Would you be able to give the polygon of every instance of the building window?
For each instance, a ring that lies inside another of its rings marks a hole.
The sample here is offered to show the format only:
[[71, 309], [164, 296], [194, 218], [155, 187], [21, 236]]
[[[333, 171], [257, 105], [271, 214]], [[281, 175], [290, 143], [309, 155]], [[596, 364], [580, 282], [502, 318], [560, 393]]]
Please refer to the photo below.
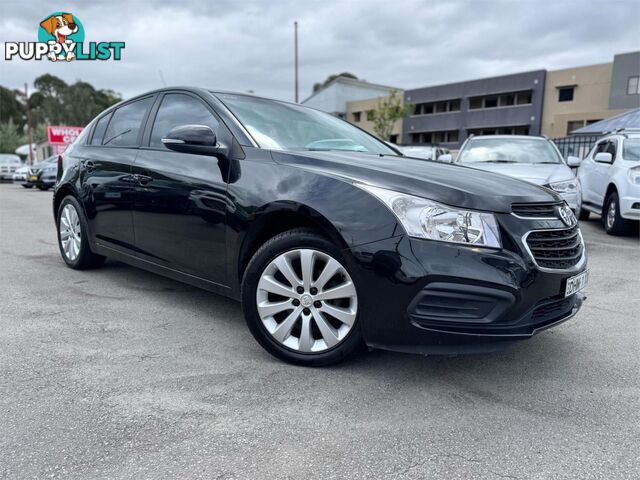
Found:
[[353, 119], [355, 123], [357, 123], [361, 121], [361, 112], [353, 112]]
[[584, 126], [584, 120], [575, 120], [573, 121], [568, 121], [567, 124], [567, 134], [568, 134]]
[[392, 134], [394, 135], [390, 135], [389, 140], [390, 143], [397, 144], [398, 142], [398, 135], [396, 134]]
[[640, 76], [633, 76], [628, 78], [627, 90], [627, 94], [629, 95], [640, 94]]
[[572, 86], [568, 87], [562, 87], [558, 88], [558, 101], [561, 102], [573, 101], [574, 97], [574, 88], [575, 87]]
[[489, 127], [476, 128], [467, 130], [468, 135], [528, 135], [530, 130], [528, 125], [522, 125], [518, 126]]
[[509, 92], [501, 94], [497, 94], [478, 96], [469, 98], [469, 110], [480, 109], [485, 109], [518, 105], [528, 105], [532, 103], [532, 92], [530, 89], [529, 91]]
[[586, 125], [588, 126], [595, 123], [602, 121], [602, 119], [592, 119], [590, 120], [586, 120]]
[[459, 138], [459, 134], [458, 130], [451, 130], [447, 131], [440, 131], [426, 132], [412, 133], [410, 137], [411, 143], [417, 145], [449, 143], [457, 143]]
[[452, 99], [452, 100], [424, 103], [415, 104], [414, 115], [427, 115], [460, 111], [460, 106], [461, 102], [460, 99]]

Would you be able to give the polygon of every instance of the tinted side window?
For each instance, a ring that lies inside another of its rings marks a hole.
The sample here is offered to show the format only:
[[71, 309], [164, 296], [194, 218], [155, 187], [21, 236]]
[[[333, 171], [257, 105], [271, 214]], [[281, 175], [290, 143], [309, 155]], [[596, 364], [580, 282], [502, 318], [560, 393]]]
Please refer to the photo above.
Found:
[[101, 145], [103, 140], [106, 129], [112, 114], [108, 114], [103, 117], [97, 122], [93, 132], [93, 135], [90, 142], [91, 145]]
[[608, 142], [607, 141], [603, 141], [603, 142], [598, 143], [594, 149], [592, 155], [594, 158], [597, 153], [605, 152], [607, 147]]
[[155, 147], [159, 147], [163, 146], [161, 139], [172, 129], [177, 126], [191, 124], [205, 125], [210, 127], [213, 131], [217, 133], [219, 123], [207, 107], [200, 101], [188, 95], [182, 94], [167, 94], [164, 97], [157, 113], [153, 127], [150, 142], [150, 146]]
[[614, 141], [609, 141], [606, 148], [605, 152], [610, 153], [612, 156], [612, 160], [615, 160], [616, 156], [616, 142]]
[[140, 131], [145, 114], [152, 101], [152, 97], [148, 97], [125, 105], [117, 109], [114, 113], [104, 136], [103, 145], [118, 146], [137, 146], [138, 135]]

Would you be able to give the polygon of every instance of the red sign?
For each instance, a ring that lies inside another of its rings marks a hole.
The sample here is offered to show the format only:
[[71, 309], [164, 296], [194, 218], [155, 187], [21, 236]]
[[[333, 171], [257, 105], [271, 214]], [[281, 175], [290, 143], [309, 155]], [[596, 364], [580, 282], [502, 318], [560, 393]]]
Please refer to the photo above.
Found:
[[48, 140], [49, 145], [68, 145], [74, 142], [83, 130], [83, 127], [67, 126], [53, 126], [49, 125], [47, 130]]

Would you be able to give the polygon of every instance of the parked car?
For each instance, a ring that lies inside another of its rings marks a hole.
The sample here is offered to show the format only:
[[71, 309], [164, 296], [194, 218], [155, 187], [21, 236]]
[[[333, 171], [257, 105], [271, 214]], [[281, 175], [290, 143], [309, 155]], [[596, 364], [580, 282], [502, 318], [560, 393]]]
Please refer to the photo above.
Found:
[[554, 190], [566, 202], [576, 215], [580, 215], [581, 207], [580, 184], [571, 168], [580, 165], [580, 159], [572, 156], [565, 162], [561, 154], [553, 142], [545, 137], [510, 135], [493, 135], [489, 136], [474, 136], [467, 139], [461, 148], [456, 160], [458, 164], [506, 175]]
[[443, 353], [496, 350], [575, 316], [581, 306], [587, 278], [587, 257], [576, 218], [555, 192], [505, 176], [454, 165], [404, 158], [378, 139], [336, 117], [303, 106], [251, 96], [189, 88], [169, 88], [150, 92], [119, 104], [100, 114], [65, 152], [54, 193], [53, 208], [61, 256], [69, 267], [76, 269], [96, 267], [109, 257], [240, 300], [250, 332], [265, 349], [282, 360], [304, 365], [324, 365], [340, 361], [365, 346], [408, 352]]
[[0, 180], [12, 180], [13, 174], [15, 173], [16, 169], [22, 166], [22, 162], [18, 155], [10, 154], [0, 154]]
[[616, 235], [628, 233], [640, 219], [640, 130], [626, 130], [609, 135], [598, 141], [579, 166], [577, 177], [582, 187], [582, 200], [583, 208], [580, 217], [586, 220], [591, 212], [601, 215], [605, 231], [610, 234]]
[[57, 155], [54, 155], [42, 161], [28, 167], [26, 177], [22, 183], [22, 187], [29, 188], [37, 187], [41, 190], [47, 190], [54, 186], [56, 182], [56, 175], [58, 168]]
[[23, 187], [27, 187], [26, 182], [28, 178], [29, 168], [31, 168], [27, 165], [22, 165], [16, 169], [12, 177], [13, 182], [22, 182]]
[[442, 155], [450, 154], [449, 149], [437, 146], [431, 145], [422, 145], [420, 146], [403, 146], [399, 148], [404, 155], [415, 158], [422, 158], [422, 159], [439, 161]]
[[57, 173], [57, 155], [54, 155], [37, 164], [33, 165], [30, 169], [27, 181], [25, 185], [28, 189], [34, 186], [41, 190], [47, 190], [51, 188], [55, 185]]

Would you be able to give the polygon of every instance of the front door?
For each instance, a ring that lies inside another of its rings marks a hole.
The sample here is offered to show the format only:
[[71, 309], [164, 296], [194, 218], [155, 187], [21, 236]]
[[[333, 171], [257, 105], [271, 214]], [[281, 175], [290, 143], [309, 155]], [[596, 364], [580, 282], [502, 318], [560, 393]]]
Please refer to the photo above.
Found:
[[134, 163], [133, 172], [137, 184], [133, 210], [133, 218], [136, 246], [139, 255], [146, 260], [223, 285], [227, 284], [226, 247], [226, 171], [228, 163], [213, 156], [181, 153], [169, 150], [160, 141], [173, 127], [189, 124], [205, 125], [211, 127], [220, 139], [229, 134], [206, 104], [195, 95], [184, 93], [167, 93], [160, 99], [154, 121], [147, 133], [146, 146], [141, 149]]
[[132, 251], [135, 244], [132, 218], [133, 188], [131, 171], [136, 155], [142, 132], [142, 123], [153, 102], [153, 97], [147, 97], [124, 105], [113, 112], [104, 116], [97, 121], [92, 136], [82, 150], [83, 160], [80, 164], [81, 191], [89, 226], [89, 230], [95, 241], [107, 247], [122, 251]]

